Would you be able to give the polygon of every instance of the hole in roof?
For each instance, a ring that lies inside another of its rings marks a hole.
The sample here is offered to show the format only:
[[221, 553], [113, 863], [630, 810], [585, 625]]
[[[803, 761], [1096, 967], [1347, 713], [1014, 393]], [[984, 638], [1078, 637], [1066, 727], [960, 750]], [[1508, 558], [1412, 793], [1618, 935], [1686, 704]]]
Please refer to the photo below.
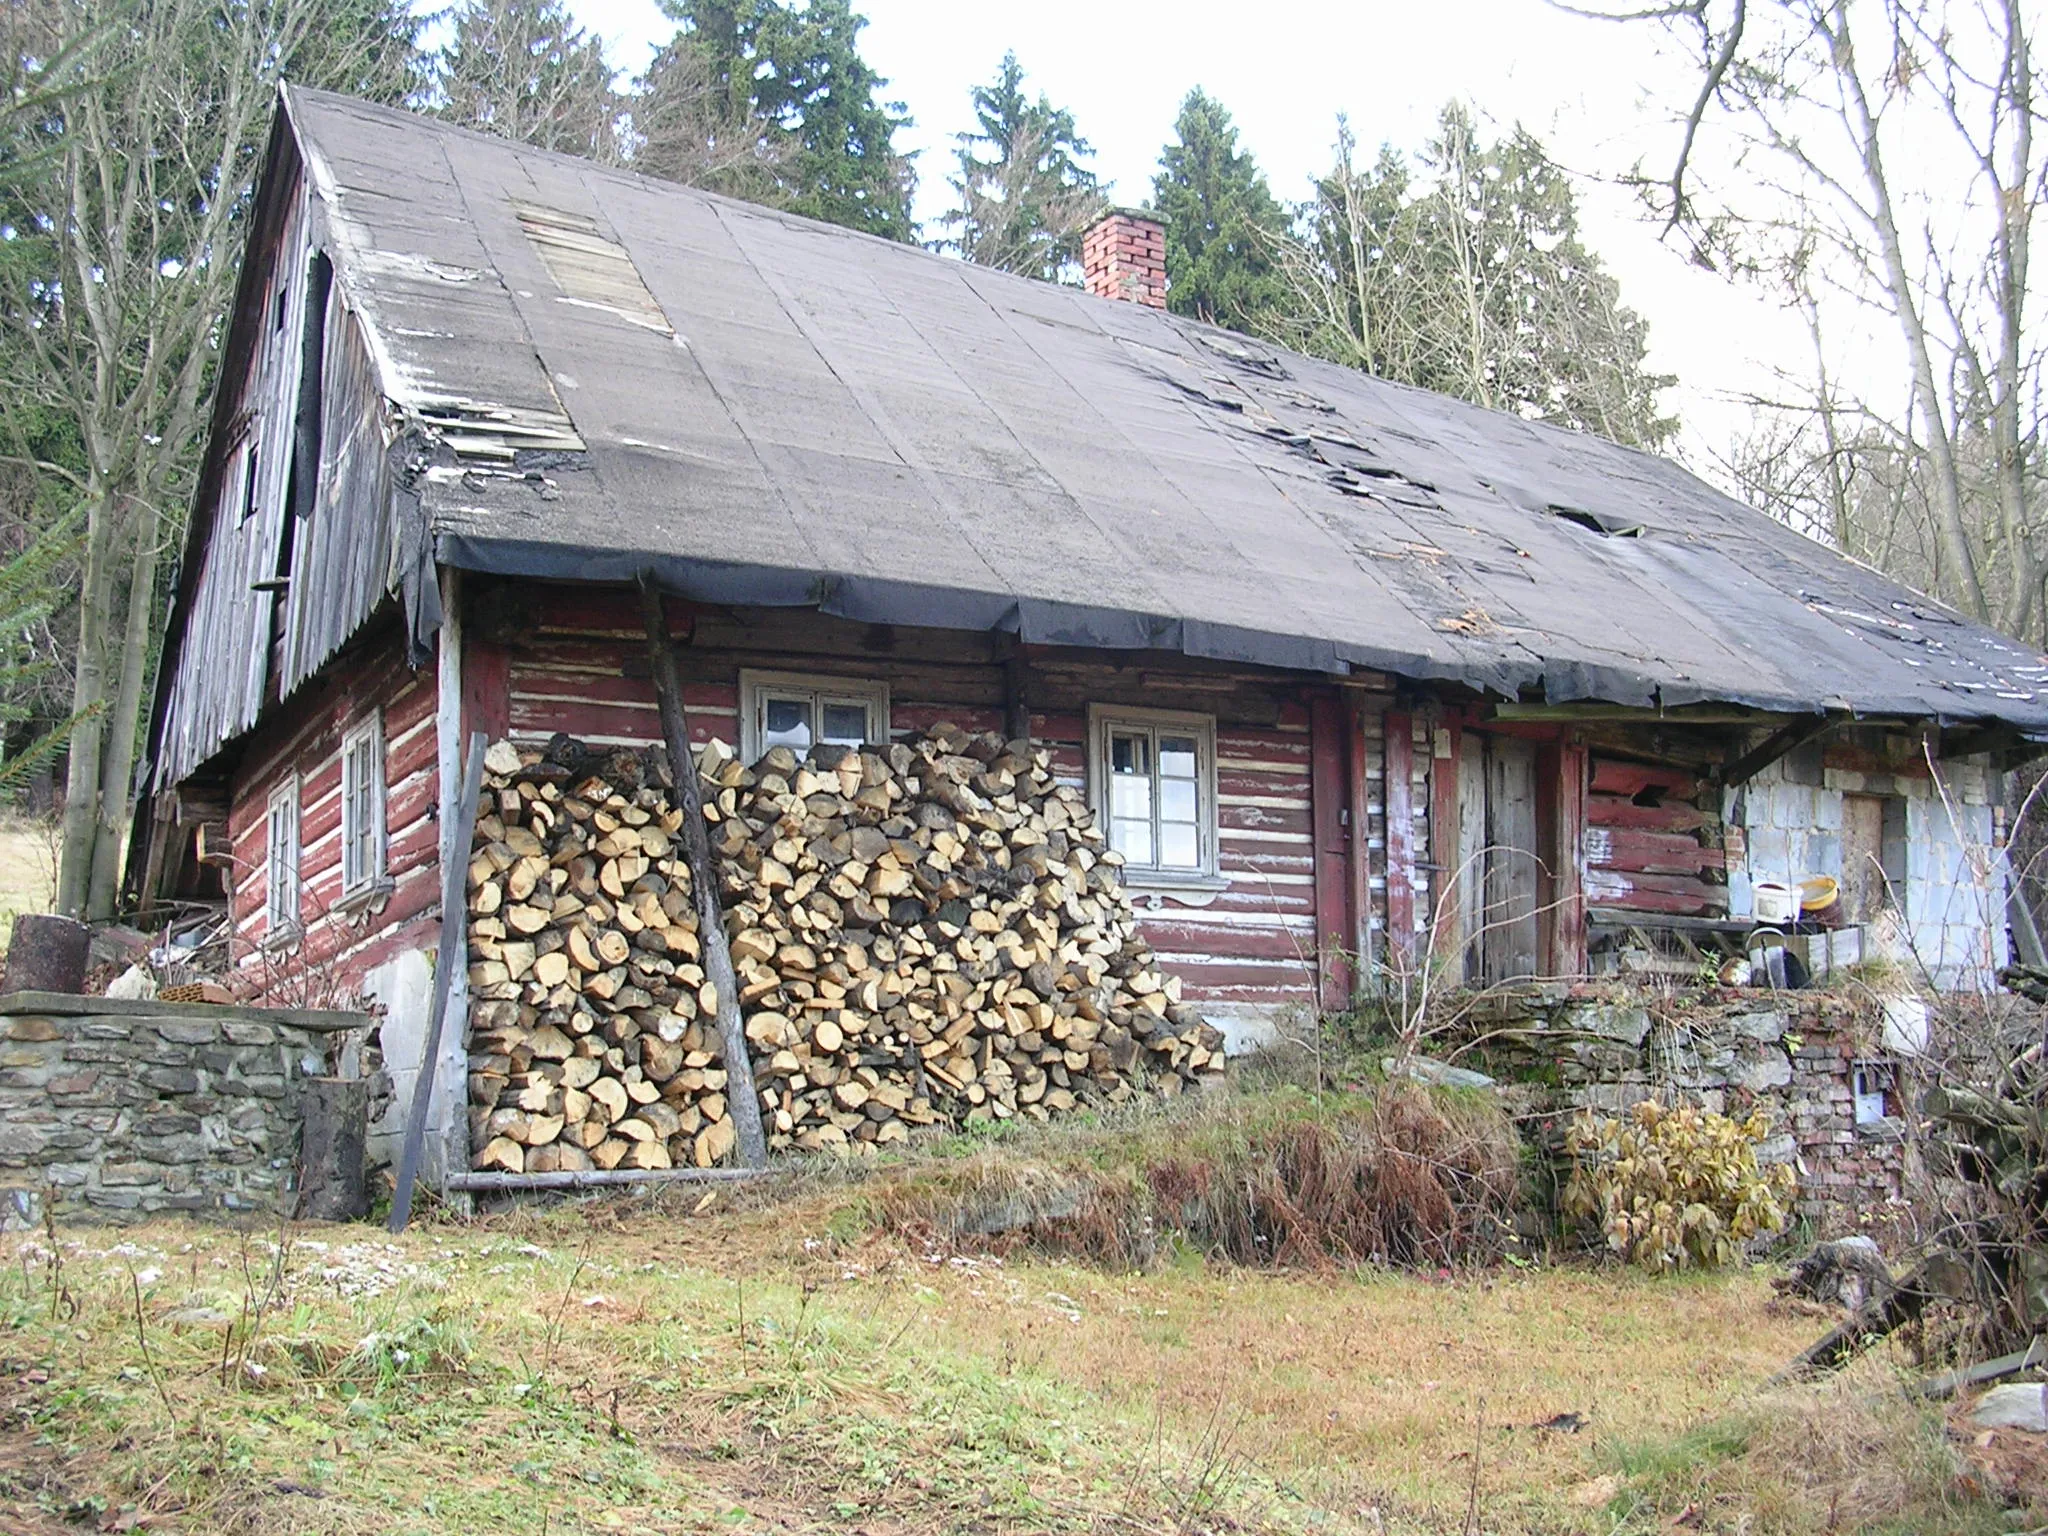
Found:
[[1586, 509], [1553, 503], [1548, 509], [1554, 516], [1605, 537], [1641, 537], [1644, 531], [1643, 524], [1605, 517]]

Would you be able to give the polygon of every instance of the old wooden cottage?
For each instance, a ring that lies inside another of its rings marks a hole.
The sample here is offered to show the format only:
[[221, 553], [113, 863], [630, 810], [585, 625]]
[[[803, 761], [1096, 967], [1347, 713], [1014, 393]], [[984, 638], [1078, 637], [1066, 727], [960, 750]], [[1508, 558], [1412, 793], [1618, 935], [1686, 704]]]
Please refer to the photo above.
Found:
[[305, 967], [384, 1004], [393, 1063], [413, 1069], [438, 916], [437, 876], [464, 734], [634, 744], [660, 739], [633, 583], [648, 577], [674, 599], [691, 731], [753, 753], [772, 743], [880, 741], [940, 720], [1038, 738], [1103, 810], [1160, 958], [1218, 1023], [1245, 1037], [1281, 1007], [1343, 1005], [1353, 988], [1433, 954], [1471, 981], [1588, 973], [1632, 953], [1748, 929], [1758, 884], [1834, 876], [1848, 920], [1877, 927], [1938, 985], [1984, 983], [2009, 942], [1995, 771], [2048, 736], [2048, 661], [1735, 503], [1668, 461], [1368, 377], [1166, 313], [1160, 233], [1139, 215], [1113, 214], [1088, 240], [1087, 291], [1057, 287], [327, 94], [284, 93], [256, 208], [150, 730], [150, 787], [130, 873], [142, 901], [226, 899], [249, 976]]

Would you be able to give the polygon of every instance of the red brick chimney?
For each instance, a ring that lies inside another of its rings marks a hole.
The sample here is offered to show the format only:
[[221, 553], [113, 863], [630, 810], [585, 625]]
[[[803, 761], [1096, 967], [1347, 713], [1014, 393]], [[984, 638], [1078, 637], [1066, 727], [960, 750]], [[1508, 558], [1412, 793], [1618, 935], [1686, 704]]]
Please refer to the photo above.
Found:
[[1107, 213], [1084, 234], [1082, 250], [1084, 281], [1087, 291], [1098, 296], [1135, 302], [1159, 309], [1166, 308], [1166, 274], [1163, 225], [1144, 214], [1118, 208]]

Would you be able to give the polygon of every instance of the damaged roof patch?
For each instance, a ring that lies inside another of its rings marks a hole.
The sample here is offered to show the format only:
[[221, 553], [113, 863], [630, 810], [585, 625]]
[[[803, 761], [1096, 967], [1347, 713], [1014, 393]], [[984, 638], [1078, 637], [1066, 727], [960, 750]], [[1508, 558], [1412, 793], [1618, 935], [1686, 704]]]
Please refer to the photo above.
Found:
[[567, 301], [597, 309], [670, 337], [674, 329], [646, 286], [625, 247], [603, 233], [593, 218], [521, 203], [516, 206], [517, 217], [530, 243]]

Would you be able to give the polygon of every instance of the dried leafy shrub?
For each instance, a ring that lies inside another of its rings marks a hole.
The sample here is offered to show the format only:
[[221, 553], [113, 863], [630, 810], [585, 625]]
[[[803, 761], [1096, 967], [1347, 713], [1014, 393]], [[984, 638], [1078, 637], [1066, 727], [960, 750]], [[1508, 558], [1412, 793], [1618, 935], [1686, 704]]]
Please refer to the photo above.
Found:
[[1654, 1271], [1720, 1267], [1738, 1259], [1744, 1242], [1784, 1230], [1795, 1177], [1790, 1166], [1759, 1167], [1755, 1150], [1768, 1134], [1768, 1122], [1759, 1111], [1739, 1120], [1686, 1103], [1671, 1105], [1644, 1100], [1619, 1119], [1580, 1111], [1566, 1137], [1574, 1167], [1564, 1195], [1565, 1214], [1597, 1223], [1609, 1246], [1631, 1263]]

